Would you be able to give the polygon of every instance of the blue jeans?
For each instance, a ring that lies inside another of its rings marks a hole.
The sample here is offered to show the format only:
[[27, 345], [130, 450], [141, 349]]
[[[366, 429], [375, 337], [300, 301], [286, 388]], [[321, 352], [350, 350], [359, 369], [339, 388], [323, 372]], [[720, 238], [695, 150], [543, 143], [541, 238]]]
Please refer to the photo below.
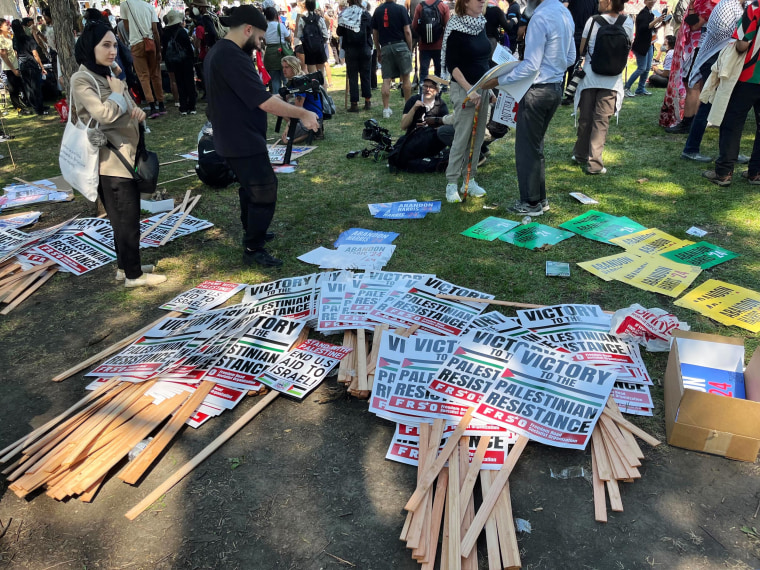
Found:
[[271, 91], [274, 95], [278, 94], [280, 89], [285, 82], [285, 78], [282, 69], [278, 70], [273, 70], [269, 71], [271, 79]]
[[653, 57], [653, 46], [650, 45], [650, 47], [646, 55], [635, 54], [637, 62], [637, 68], [631, 75], [625, 85], [625, 89], [629, 90], [638, 77], [639, 81], [636, 93], [643, 93], [649, 73], [651, 69]]
[[687, 140], [684, 147], [683, 152], [689, 154], [699, 153], [702, 139], [707, 126], [708, 118], [712, 105], [709, 103], [700, 103], [698, 110], [692, 122]]

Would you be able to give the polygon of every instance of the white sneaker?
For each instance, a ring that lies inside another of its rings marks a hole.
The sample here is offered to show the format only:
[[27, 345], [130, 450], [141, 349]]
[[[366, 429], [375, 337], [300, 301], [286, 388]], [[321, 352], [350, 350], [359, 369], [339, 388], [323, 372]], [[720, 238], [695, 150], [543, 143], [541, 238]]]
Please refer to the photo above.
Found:
[[[475, 180], [471, 180], [469, 183], [467, 195], [474, 197], [482, 197], [486, 195], [486, 190], [481, 187], [477, 184]], [[460, 190], [461, 193], [464, 194], [465, 190], [464, 182]]]
[[456, 184], [450, 183], [446, 187], [446, 198], [449, 203], [457, 203], [462, 202]]
[[387, 119], [391, 117], [393, 113], [391, 108], [384, 108], [382, 113], [384, 119]]
[[[123, 269], [117, 269], [115, 277], [115, 281], [124, 281], [126, 277]], [[153, 273], [154, 269], [155, 269], [154, 265], [142, 265], [140, 270], [144, 273]]]
[[625, 97], [627, 97], [631, 98], [636, 96], [636, 94], [632, 91], [630, 89], [626, 89], [624, 92]]
[[139, 278], [133, 279], [125, 279], [125, 288], [132, 288], [144, 286], [154, 286], [167, 281], [167, 277], [164, 275], [149, 273], [143, 273]]

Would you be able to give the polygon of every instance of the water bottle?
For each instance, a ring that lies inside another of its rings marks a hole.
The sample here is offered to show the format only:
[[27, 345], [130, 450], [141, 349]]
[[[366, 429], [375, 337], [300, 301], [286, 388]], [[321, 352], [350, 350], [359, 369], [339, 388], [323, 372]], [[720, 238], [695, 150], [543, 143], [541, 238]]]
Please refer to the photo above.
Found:
[[532, 222], [532, 218], [529, 216], [525, 216], [522, 220], [522, 225], [526, 225]]

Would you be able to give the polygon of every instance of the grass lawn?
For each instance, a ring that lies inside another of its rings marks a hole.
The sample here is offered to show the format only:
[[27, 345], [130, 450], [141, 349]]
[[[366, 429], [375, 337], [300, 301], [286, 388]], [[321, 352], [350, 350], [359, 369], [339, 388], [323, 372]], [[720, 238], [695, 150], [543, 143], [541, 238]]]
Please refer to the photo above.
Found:
[[[671, 310], [698, 331], [748, 337], [748, 349], [753, 349], [759, 339], [738, 328], [726, 328], [695, 313], [673, 306], [672, 299], [615, 282], [604, 282], [573, 264], [615, 253], [621, 249], [575, 236], [545, 251], [530, 251], [498, 241], [485, 242], [462, 237], [459, 232], [488, 216], [511, 217], [504, 208], [518, 196], [514, 159], [513, 133], [492, 145], [491, 159], [480, 169], [476, 180], [488, 191], [488, 197], [451, 205], [444, 200], [445, 175], [389, 174], [385, 163], [362, 158], [346, 159], [346, 152], [365, 148], [361, 135], [363, 121], [373, 116], [397, 138], [403, 101], [399, 91], [392, 91], [393, 118], [381, 120], [380, 91], [373, 92], [374, 109], [356, 114], [343, 112], [343, 68], [333, 71], [333, 95], [340, 112], [325, 125], [326, 139], [318, 142], [318, 149], [302, 159], [295, 174], [279, 175], [279, 199], [273, 229], [278, 235], [271, 251], [286, 262], [280, 270], [261, 270], [241, 266], [239, 207], [235, 186], [219, 191], [204, 186], [194, 177], [169, 184], [166, 189], [179, 200], [187, 189], [204, 194], [193, 214], [211, 220], [216, 227], [143, 254], [146, 262], [155, 262], [171, 279], [158, 289], [129, 291], [110, 285], [110, 267], [80, 278], [56, 277], [45, 289], [75, 286], [86, 293], [92, 311], [118, 306], [126, 314], [144, 312], [208, 277], [251, 283], [315, 271], [295, 257], [319, 246], [330, 247], [341, 231], [354, 227], [389, 230], [400, 233], [395, 254], [386, 269], [435, 273], [445, 279], [494, 294], [498, 299], [543, 304], [566, 302], [597, 303], [611, 311], [634, 303]], [[600, 202], [592, 208], [622, 216], [686, 239], [685, 230], [694, 224], [710, 232], [704, 239], [742, 256], [702, 273], [695, 284], [713, 278], [756, 289], [760, 280], [760, 241], [757, 230], [760, 194], [737, 175], [733, 185], [723, 190], [699, 177], [703, 166], [679, 159], [685, 137], [665, 134], [656, 123], [664, 91], [658, 89], [653, 96], [625, 100], [619, 122], [612, 121], [604, 157], [608, 175], [588, 176], [568, 159], [576, 136], [570, 107], [559, 107], [546, 137], [546, 172], [551, 211], [536, 220], [554, 227], [588, 209], [567, 194], [572, 191], [582, 191]], [[7, 130], [16, 136], [11, 145], [17, 166], [14, 171], [8, 158], [2, 161], [2, 180], [8, 184], [15, 175], [29, 181], [58, 174], [57, 153], [62, 127], [56, 118], [8, 118], [4, 119]], [[162, 163], [195, 148], [197, 134], [204, 120], [202, 101], [199, 116], [181, 117], [170, 101], [168, 115], [149, 124], [148, 147], [158, 152]], [[441, 212], [420, 220], [386, 221], [370, 217], [367, 203], [411, 199], [444, 201]], [[73, 204], [43, 206], [42, 226], [77, 213], [91, 212], [86, 201], [79, 194]], [[570, 279], [546, 278], [543, 271], [546, 260], [571, 262]], [[163, 167], [159, 180], [170, 180], [188, 173], [194, 164], [188, 160]], [[708, 129], [701, 152], [715, 156], [718, 139], [717, 129]], [[748, 121], [741, 151], [750, 155], [755, 122]], [[13, 316], [0, 326], [12, 327]], [[271, 118], [269, 136], [276, 136]], [[656, 359], [655, 368], [664, 365], [664, 359]], [[23, 315], [23, 306], [12, 315]]]

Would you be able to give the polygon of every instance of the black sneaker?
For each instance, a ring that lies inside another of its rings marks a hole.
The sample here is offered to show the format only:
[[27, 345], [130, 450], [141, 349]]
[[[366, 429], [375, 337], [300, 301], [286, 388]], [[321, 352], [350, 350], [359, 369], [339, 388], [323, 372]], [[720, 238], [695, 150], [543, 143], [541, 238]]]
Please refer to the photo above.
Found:
[[544, 211], [542, 206], [540, 202], [533, 206], [528, 203], [519, 200], [507, 208], [507, 210], [513, 213], [518, 214], [525, 216], [535, 217], [543, 215]]
[[546, 212], [550, 210], [550, 205], [547, 197], [539, 202], [539, 204], [541, 207], [543, 212]]
[[283, 261], [274, 257], [264, 249], [260, 249], [255, 251], [250, 251], [246, 249], [243, 255], [243, 262], [246, 266], [250, 266], [256, 264], [266, 267], [282, 267]]

